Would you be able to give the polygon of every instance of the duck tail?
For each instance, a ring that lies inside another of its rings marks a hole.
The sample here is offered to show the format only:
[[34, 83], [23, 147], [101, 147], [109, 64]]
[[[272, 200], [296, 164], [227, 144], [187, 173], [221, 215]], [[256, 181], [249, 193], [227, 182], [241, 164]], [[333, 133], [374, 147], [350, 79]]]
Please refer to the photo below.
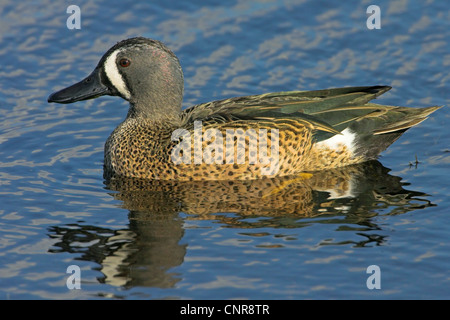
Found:
[[421, 108], [398, 107], [384, 106], [379, 106], [379, 111], [369, 114], [350, 125], [349, 129], [356, 132], [355, 153], [369, 160], [377, 158], [379, 154], [387, 148], [401, 136], [406, 131], [410, 128], [417, 125], [427, 119], [430, 114], [442, 107], [436, 106]]

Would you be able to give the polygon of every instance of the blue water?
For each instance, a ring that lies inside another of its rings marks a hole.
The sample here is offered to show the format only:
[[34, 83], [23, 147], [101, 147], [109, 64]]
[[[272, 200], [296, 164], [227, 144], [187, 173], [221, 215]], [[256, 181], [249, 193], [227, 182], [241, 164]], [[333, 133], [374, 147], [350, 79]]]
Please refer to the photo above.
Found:
[[[336, 299], [450, 299], [449, 142], [450, 6], [447, 1], [398, 0], [394, 1], [199, 1], [181, 2], [69, 1], [65, 2], [4, 0], [0, 5], [0, 288], [0, 299]], [[378, 99], [377, 103], [408, 106], [447, 105], [421, 124], [406, 133], [380, 157], [380, 161], [347, 172], [323, 173], [308, 181], [292, 183], [279, 190], [265, 187], [268, 197], [252, 194], [246, 185], [182, 186], [172, 194], [160, 188], [119, 188], [105, 184], [102, 176], [103, 148], [106, 138], [127, 114], [127, 104], [114, 96], [69, 105], [47, 104], [47, 95], [84, 78], [96, 65], [103, 53], [119, 40], [139, 35], [157, 39], [167, 44], [180, 58], [185, 74], [185, 106], [227, 97], [276, 91], [321, 89], [331, 87], [370, 85], [392, 85], [393, 89]], [[381, 8], [381, 29], [368, 30], [366, 8], [373, 3]], [[81, 29], [68, 30], [66, 8], [73, 3], [80, 7]], [[69, 289], [67, 268], [73, 264], [80, 268], [81, 289]], [[378, 265], [380, 289], [367, 288], [369, 265]]]

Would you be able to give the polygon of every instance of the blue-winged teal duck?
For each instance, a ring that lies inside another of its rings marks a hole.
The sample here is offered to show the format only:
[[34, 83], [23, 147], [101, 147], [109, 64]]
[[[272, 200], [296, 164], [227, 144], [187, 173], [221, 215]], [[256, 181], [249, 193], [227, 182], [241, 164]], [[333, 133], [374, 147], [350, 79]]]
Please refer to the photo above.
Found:
[[184, 83], [182, 70], [178, 59], [175, 54], [159, 41], [138, 37], [119, 42], [106, 52], [93, 72], [80, 82], [50, 95], [48, 102], [70, 103], [106, 95], [119, 96], [131, 103], [126, 119], [112, 132], [105, 145], [104, 173], [106, 178], [117, 176], [169, 180], [217, 180], [254, 179], [266, 177], [283, 176], [344, 166], [374, 159], [408, 129], [420, 123], [440, 107], [415, 108], [384, 106], [368, 102], [391, 89], [387, 86], [350, 87], [312, 91], [299, 91], [281, 92], [233, 98], [201, 104], [182, 110]]

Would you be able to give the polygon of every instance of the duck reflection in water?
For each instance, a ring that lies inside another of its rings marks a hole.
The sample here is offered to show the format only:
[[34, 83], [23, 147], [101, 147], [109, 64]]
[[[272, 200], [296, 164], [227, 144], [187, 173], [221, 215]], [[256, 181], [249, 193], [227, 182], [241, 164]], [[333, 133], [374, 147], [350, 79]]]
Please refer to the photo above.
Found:
[[[56, 226], [50, 229], [51, 237], [60, 239], [50, 251], [55, 252], [83, 253], [81, 259], [98, 263], [104, 276], [98, 280], [112, 285], [124, 287], [145, 286], [164, 288], [173, 287], [182, 278], [170, 270], [183, 263], [188, 245], [183, 242], [184, 225], [187, 220], [213, 220], [227, 227], [256, 231], [260, 228], [288, 228], [297, 229], [317, 223], [336, 224], [338, 229], [345, 227], [345, 231], [349, 232], [348, 241], [331, 242], [323, 240], [323, 245], [351, 245], [357, 247], [367, 247], [384, 244], [388, 239], [382, 227], [373, 222], [372, 218], [378, 215], [394, 215], [432, 206], [425, 193], [417, 192], [404, 189], [400, 177], [389, 175], [389, 170], [376, 161], [343, 168], [290, 177], [244, 181], [211, 181], [171, 182], [129, 179], [114, 179], [106, 182], [107, 188], [111, 190], [111, 196], [121, 201], [123, 207], [129, 210], [129, 229], [111, 230], [95, 226]], [[362, 240], [355, 242], [355, 235]]]

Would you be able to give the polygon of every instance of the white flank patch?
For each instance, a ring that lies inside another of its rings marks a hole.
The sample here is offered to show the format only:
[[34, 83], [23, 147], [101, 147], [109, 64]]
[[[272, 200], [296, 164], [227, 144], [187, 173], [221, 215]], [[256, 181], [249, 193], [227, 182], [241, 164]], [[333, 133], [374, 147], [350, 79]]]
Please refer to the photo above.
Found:
[[124, 81], [122, 76], [119, 71], [116, 64], [116, 60], [117, 54], [122, 50], [115, 50], [106, 60], [104, 66], [106, 75], [111, 83], [125, 98], [129, 100], [131, 96], [131, 95]]
[[351, 152], [354, 152], [355, 147], [354, 143], [355, 137], [355, 133], [354, 133], [348, 128], [347, 128], [340, 133], [342, 134], [337, 134], [334, 136], [326, 140], [317, 143], [316, 146], [320, 148], [340, 149], [342, 146], [346, 146]]

